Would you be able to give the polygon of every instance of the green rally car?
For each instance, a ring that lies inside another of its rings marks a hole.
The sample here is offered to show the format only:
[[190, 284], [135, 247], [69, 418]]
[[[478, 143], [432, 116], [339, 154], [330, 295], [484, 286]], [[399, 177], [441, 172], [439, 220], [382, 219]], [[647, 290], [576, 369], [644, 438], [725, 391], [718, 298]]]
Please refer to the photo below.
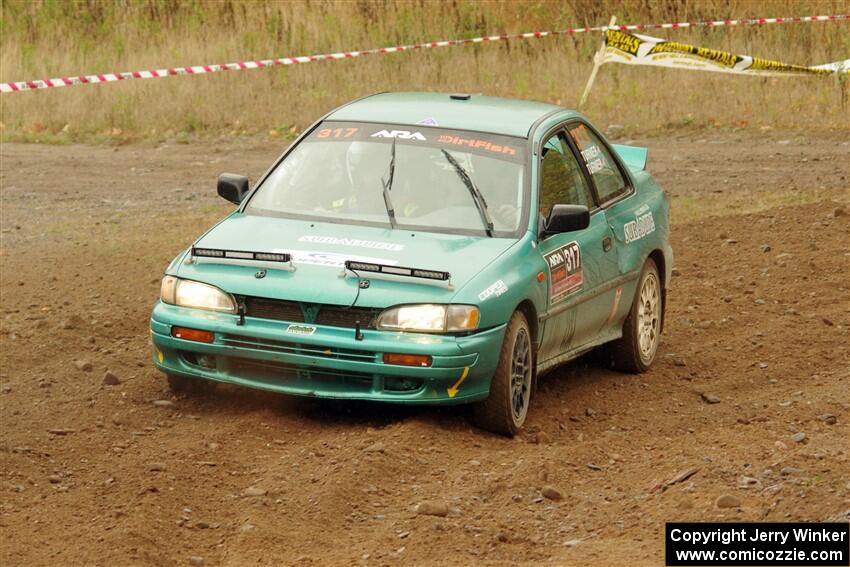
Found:
[[206, 232], [168, 266], [150, 322], [156, 367], [166, 374], [173, 389], [182, 391], [209, 379], [295, 395], [419, 404], [475, 403], [474, 416], [480, 427], [513, 435], [524, 423], [537, 376], [598, 346], [613, 366], [628, 372], [645, 372], [656, 356], [672, 266], [667, 198], [645, 168], [646, 149], [611, 144], [579, 113], [548, 104], [480, 96], [390, 92], [364, 98], [332, 111], [304, 132], [251, 189], [246, 177], [224, 173], [218, 180], [218, 194], [237, 205], [236, 210]]

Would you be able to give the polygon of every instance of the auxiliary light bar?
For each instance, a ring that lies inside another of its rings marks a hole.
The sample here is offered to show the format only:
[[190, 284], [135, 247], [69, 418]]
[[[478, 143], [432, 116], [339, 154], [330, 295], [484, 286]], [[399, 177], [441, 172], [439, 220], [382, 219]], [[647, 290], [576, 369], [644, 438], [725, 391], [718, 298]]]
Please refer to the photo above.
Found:
[[443, 281], [448, 281], [451, 276], [449, 272], [412, 268], [348, 260], [345, 263], [345, 268], [354, 271], [361, 271], [408, 277], [413, 277]]
[[194, 257], [219, 258], [229, 259], [262, 261], [287, 263], [291, 261], [291, 255], [287, 253], [255, 252], [247, 251], [239, 251], [193, 247], [190, 254]]

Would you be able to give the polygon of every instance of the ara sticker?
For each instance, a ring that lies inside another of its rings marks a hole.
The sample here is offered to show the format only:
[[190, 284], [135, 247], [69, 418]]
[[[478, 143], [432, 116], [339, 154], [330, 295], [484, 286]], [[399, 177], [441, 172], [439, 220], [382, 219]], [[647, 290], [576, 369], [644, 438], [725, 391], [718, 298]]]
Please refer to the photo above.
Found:
[[656, 229], [652, 212], [648, 212], [644, 214], [638, 214], [635, 219], [624, 224], [624, 237], [627, 244], [638, 240], [654, 232]]
[[385, 129], [370, 135], [370, 137], [385, 138], [396, 138], [404, 140], [412, 140], [425, 141], [427, 140], [424, 135], [419, 132], [414, 132], [399, 130], [387, 130]]
[[497, 297], [508, 291], [508, 288], [504, 282], [500, 279], [481, 292], [478, 296], [479, 300], [482, 302], [491, 297]]
[[424, 119], [417, 122], [416, 123], [417, 125], [430, 126], [438, 126], [438, 122], [433, 118], [428, 117]]
[[550, 303], [556, 302], [581, 289], [583, 282], [583, 277], [580, 247], [575, 240], [544, 255], [550, 274]]
[[312, 335], [316, 332], [316, 327], [308, 325], [290, 324], [285, 331], [288, 333], [302, 335]]

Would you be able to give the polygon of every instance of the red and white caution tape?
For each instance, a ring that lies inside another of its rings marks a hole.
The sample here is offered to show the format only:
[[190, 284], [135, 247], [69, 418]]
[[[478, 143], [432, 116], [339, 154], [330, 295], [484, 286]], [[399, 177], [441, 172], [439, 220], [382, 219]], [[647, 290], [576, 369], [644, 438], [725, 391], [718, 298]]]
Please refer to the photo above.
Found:
[[[256, 69], [281, 65], [285, 66], [319, 61], [349, 59], [369, 55], [395, 53], [423, 49], [502, 41], [514, 39], [531, 39], [608, 30], [608, 26], [595, 26], [559, 30], [485, 36], [465, 39], [433, 41], [423, 43], [326, 54], [247, 61], [231, 63], [122, 72], [4, 83], [0, 83], [0, 93], [7, 93], [84, 84], [93, 84], [126, 80], [158, 78], [170, 76], [203, 74], [246, 69]], [[752, 26], [787, 23], [841, 21], [850, 20], [850, 15], [826, 15], [822, 16], [811, 16], [704, 21], [652, 24], [617, 25], [610, 28], [622, 31], [658, 29], [676, 29], [698, 27], [718, 27], [748, 25]]]
[[610, 29], [615, 29], [621, 31], [629, 31], [659, 29], [676, 29], [696, 27], [720, 27], [737, 26], [741, 25], [746, 26], [754, 26], [772, 24], [813, 22], [841, 21], [850, 19], [850, 15], [826, 15], [822, 16], [808, 16], [788, 17], [741, 19], [732, 19], [708, 21], [650, 24], [619, 25], [611, 26]]

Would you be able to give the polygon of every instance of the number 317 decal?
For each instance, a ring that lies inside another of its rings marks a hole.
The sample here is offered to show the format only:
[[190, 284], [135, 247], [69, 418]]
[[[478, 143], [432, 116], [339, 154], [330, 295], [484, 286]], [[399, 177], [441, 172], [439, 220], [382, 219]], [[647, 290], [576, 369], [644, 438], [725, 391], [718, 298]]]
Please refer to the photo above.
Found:
[[577, 242], [573, 241], [544, 255], [550, 274], [550, 304], [557, 302], [568, 295], [581, 289], [583, 282], [583, 277], [580, 247]]
[[349, 128], [325, 128], [318, 131], [315, 138], [350, 138], [360, 129], [348, 127]]

